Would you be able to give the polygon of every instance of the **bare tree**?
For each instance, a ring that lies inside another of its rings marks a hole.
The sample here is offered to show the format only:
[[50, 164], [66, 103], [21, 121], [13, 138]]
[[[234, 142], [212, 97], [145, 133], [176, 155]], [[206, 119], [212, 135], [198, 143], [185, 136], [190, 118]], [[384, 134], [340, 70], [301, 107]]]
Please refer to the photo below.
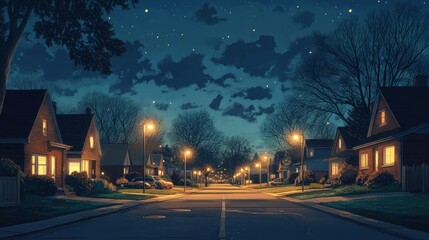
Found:
[[252, 147], [249, 141], [245, 138], [236, 136], [226, 137], [224, 141], [223, 146], [222, 158], [224, 163], [223, 166], [225, 166], [229, 172], [229, 173], [233, 173], [240, 167], [244, 164], [250, 162], [252, 158], [252, 151], [253, 153]]
[[[333, 33], [328, 35], [320, 34], [315, 34], [314, 38], [317, 49], [314, 54], [303, 61], [297, 72], [298, 88], [304, 97], [299, 99], [303, 108], [317, 111], [326, 116], [337, 116], [348, 125], [354, 125], [367, 126], [370, 113], [370, 106], [376, 96], [378, 87], [409, 85], [411, 79], [416, 73], [417, 67], [422, 64], [428, 55], [429, 45], [429, 17], [419, 7], [409, 4], [398, 5], [394, 10], [381, 10], [370, 13], [363, 22], [355, 18], [347, 19], [339, 24]], [[351, 123], [357, 119], [348, 117], [351, 110], [367, 116], [359, 118], [360, 123]]]
[[170, 131], [168, 135], [171, 141], [178, 149], [191, 148], [194, 150], [193, 162], [189, 164], [199, 167], [203, 167], [207, 164], [215, 162], [218, 158], [219, 153], [223, 137], [222, 133], [215, 128], [212, 118], [207, 111], [202, 110], [200, 111], [189, 111], [181, 113], [174, 119]]

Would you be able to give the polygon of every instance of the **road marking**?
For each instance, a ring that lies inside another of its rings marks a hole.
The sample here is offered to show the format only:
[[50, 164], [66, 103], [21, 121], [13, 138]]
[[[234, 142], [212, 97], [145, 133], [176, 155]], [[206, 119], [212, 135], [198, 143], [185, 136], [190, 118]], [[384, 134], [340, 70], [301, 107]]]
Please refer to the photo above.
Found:
[[223, 194], [222, 205], [221, 217], [219, 233], [219, 239], [225, 239], [225, 225], [226, 213], [225, 215], [226, 209], [225, 198], [225, 194]]

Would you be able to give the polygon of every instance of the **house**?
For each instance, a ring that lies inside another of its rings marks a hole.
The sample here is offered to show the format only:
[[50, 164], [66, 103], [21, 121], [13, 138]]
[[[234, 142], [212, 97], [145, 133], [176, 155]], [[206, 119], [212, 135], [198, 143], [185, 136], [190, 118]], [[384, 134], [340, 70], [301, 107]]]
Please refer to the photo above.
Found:
[[[359, 151], [359, 170], [363, 173], [367, 175], [380, 171], [385, 171], [393, 175], [396, 180], [401, 182], [404, 190], [407, 190], [406, 186], [408, 181], [412, 181], [412, 177], [418, 177], [417, 174], [403, 176], [407, 167], [418, 166], [429, 163], [429, 129], [429, 87], [384, 87], [379, 89], [378, 94], [373, 109], [367, 136], [364, 142], [352, 148]], [[424, 185], [429, 183], [421, 184], [418, 185]]]
[[112, 182], [116, 182], [116, 179], [123, 177], [130, 172], [131, 167], [131, 163], [130, 156], [128, 148], [128, 144], [102, 144], [101, 147], [103, 153], [101, 161], [101, 171], [105, 176], [109, 177]]
[[339, 177], [339, 171], [342, 166], [345, 162], [357, 167], [358, 165], [358, 151], [352, 149], [361, 142], [357, 138], [353, 136], [349, 127], [338, 127], [336, 133], [334, 141], [334, 146], [333, 146], [331, 155], [324, 160], [328, 162], [329, 170], [329, 179], [335, 179]]
[[87, 172], [89, 178], [95, 179], [100, 177], [100, 171], [101, 149], [99, 135], [94, 116], [88, 107], [86, 114], [74, 114], [56, 115], [57, 119], [64, 143], [73, 147], [67, 152], [67, 158], [66, 171], [68, 175], [75, 171], [78, 172]]
[[[155, 169], [151, 157], [149, 157], [150, 153], [150, 150], [146, 149], [145, 154], [144, 153], [143, 148], [143, 144], [142, 143], [139, 143], [135, 144], [130, 144], [129, 147], [129, 151], [131, 162], [133, 163], [131, 167], [131, 171], [134, 171], [142, 173], [143, 171], [143, 161], [145, 161], [145, 175], [155, 175]], [[145, 156], [144, 160], [143, 158], [143, 153]]]
[[150, 160], [148, 162], [152, 163], [152, 166], [154, 170], [153, 173], [153, 175], [159, 176], [163, 176], [165, 173], [165, 169], [164, 164], [165, 160], [164, 160], [162, 152], [152, 152], [149, 156]]
[[0, 115], [0, 158], [10, 158], [19, 165], [25, 174], [40, 175], [51, 176], [54, 180], [58, 188], [62, 188], [64, 184], [65, 174], [65, 165], [66, 153], [71, 146], [64, 144], [62, 138], [55, 116], [54, 108], [47, 90], [7, 90], [3, 107], [3, 110]]
[[[315, 174], [317, 182], [319, 179], [328, 175], [329, 169], [328, 163], [323, 160], [331, 154], [333, 143], [333, 139], [305, 139], [304, 164], [304, 172], [308, 170]], [[299, 172], [301, 168], [301, 163], [299, 162], [294, 164], [291, 168], [292, 171]]]

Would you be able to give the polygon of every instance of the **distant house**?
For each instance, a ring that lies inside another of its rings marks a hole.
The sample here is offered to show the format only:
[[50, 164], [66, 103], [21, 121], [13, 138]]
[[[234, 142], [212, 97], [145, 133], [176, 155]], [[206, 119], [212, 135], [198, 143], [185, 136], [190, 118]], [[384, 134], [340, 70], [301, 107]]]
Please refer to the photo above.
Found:
[[9, 158], [16, 162], [26, 174], [51, 176], [59, 188], [63, 187], [65, 176], [65, 155], [70, 146], [63, 143], [62, 137], [55, 116], [54, 108], [47, 90], [8, 90], [6, 93], [3, 110], [0, 115], [0, 158]]
[[153, 175], [162, 176], [165, 174], [165, 169], [164, 165], [165, 159], [164, 161], [162, 152], [154, 152], [149, 155], [150, 160], [149, 161], [151, 164], [152, 162], [153, 171]]
[[[429, 87], [386, 87], [379, 89], [377, 98], [374, 105], [367, 137], [363, 143], [353, 148], [359, 151], [359, 170], [368, 175], [378, 171], [386, 171], [393, 175], [396, 180], [402, 182], [403, 189], [406, 190], [407, 182], [419, 175], [415, 174], [408, 174], [404, 176], [404, 167], [419, 166], [423, 164], [429, 164], [429, 130]], [[418, 184], [423, 185], [422, 180]]]
[[130, 156], [128, 148], [128, 144], [102, 144], [101, 146], [103, 154], [101, 161], [101, 171], [105, 176], [109, 177], [112, 182], [115, 182], [118, 178], [122, 177], [130, 172], [131, 167], [131, 163]]
[[353, 137], [350, 131], [350, 128], [346, 127], [338, 127], [337, 130], [334, 141], [334, 145], [332, 149], [332, 152], [330, 156], [325, 159], [328, 161], [329, 171], [329, 179], [335, 179], [339, 177], [339, 171], [345, 161], [346, 162], [354, 166], [358, 166], [358, 150], [353, 150], [353, 146], [354, 147], [360, 143], [360, 142], [357, 138]]
[[[312, 172], [316, 175], [316, 180], [317, 180], [328, 175], [329, 169], [328, 163], [323, 159], [327, 158], [331, 153], [333, 144], [333, 139], [306, 139], [305, 142], [305, 151], [304, 164], [303, 168], [305, 172], [308, 170]], [[293, 164], [292, 171], [299, 172], [301, 167], [301, 163], [300, 162]]]
[[[131, 169], [131, 171], [134, 171], [142, 173], [143, 171], [143, 160], [145, 163], [145, 175], [155, 175], [155, 171], [154, 166], [152, 162], [152, 158], [149, 157], [150, 153], [150, 150], [146, 149], [146, 153], [144, 154], [143, 148], [143, 144], [139, 143], [141, 144], [130, 144], [129, 147], [129, 152], [132, 164]], [[143, 158], [143, 153], [145, 156], [145, 158]]]
[[68, 175], [75, 171], [78, 172], [87, 172], [89, 178], [94, 178], [92, 179], [100, 178], [100, 169], [101, 149], [99, 135], [94, 116], [88, 108], [86, 114], [75, 114], [57, 115], [57, 121], [65, 144], [73, 146], [67, 153], [67, 160], [66, 171]]

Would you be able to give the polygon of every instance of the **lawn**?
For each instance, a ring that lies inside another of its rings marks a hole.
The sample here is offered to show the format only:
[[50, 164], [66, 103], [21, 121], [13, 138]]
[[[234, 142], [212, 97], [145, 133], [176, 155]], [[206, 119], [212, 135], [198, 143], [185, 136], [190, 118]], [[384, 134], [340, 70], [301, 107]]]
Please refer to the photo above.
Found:
[[0, 227], [35, 221], [41, 220], [45, 219], [77, 212], [87, 210], [108, 206], [115, 204], [107, 203], [90, 202], [73, 200], [56, 199], [48, 197], [31, 196], [27, 196], [25, 200], [21, 202], [20, 206], [16, 208], [12, 207], [0, 207]]
[[[277, 193], [290, 192], [294, 191], [301, 190], [301, 186], [297, 186], [294, 184], [290, 184], [292, 185], [281, 185], [270, 188], [265, 191], [267, 193]], [[305, 190], [314, 189], [322, 189], [324, 188], [323, 185], [316, 183], [311, 183], [310, 185], [306, 185], [304, 188]]]
[[[183, 191], [183, 187], [179, 189], [181, 190], [174, 188], [172, 189], [147, 189], [146, 188], [145, 193], [149, 194], [162, 195], [173, 195], [180, 191]], [[121, 193], [133, 193], [133, 194], [142, 193], [143, 191], [142, 189], [132, 188], [118, 188], [118, 191]], [[131, 194], [127, 194], [130, 195], [132, 195]]]
[[115, 199], [128, 200], [142, 200], [152, 198], [155, 196], [151, 195], [144, 195], [128, 194], [125, 192], [114, 192], [110, 193], [94, 194], [87, 195], [86, 197], [101, 198]]
[[324, 205], [367, 217], [404, 226], [407, 227], [429, 232], [429, 194], [418, 194], [411, 196], [391, 197], [375, 198], [338, 202], [323, 203]]
[[378, 189], [371, 189], [366, 187], [360, 186], [354, 184], [352, 185], [346, 185], [323, 191], [319, 191], [299, 193], [293, 193], [286, 196], [291, 197], [302, 200], [327, 197], [340, 196], [348, 195], [361, 194], [381, 192], [392, 192], [401, 191], [400, 186], [398, 185], [393, 185], [386, 187]]

